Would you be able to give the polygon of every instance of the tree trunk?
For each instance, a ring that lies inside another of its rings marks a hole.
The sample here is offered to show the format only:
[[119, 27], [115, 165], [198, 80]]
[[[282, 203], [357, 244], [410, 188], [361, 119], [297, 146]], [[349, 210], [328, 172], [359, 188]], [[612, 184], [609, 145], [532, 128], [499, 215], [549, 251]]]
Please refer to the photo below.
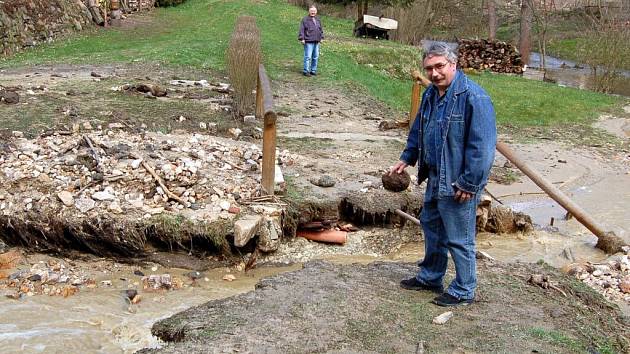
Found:
[[522, 0], [521, 13], [520, 27], [519, 48], [522, 60], [524, 64], [529, 64], [529, 60], [531, 49], [531, 30], [533, 15], [532, 3], [531, 0]]
[[496, 6], [495, 0], [488, 0], [487, 7], [488, 5], [488, 36], [489, 40], [495, 40], [496, 38], [497, 23]]

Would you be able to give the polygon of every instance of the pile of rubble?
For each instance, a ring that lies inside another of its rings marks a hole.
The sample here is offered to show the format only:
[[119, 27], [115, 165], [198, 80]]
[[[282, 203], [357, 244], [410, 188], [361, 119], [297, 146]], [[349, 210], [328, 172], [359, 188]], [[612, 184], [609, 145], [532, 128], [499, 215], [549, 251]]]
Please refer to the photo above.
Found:
[[[37, 216], [52, 215], [61, 220], [77, 220], [103, 217], [105, 215], [117, 215], [128, 220], [143, 220], [166, 214], [207, 223], [217, 220], [231, 220], [260, 195], [260, 167], [262, 160], [261, 148], [257, 145], [208, 135], [169, 135], [158, 133], [131, 134], [121, 130], [98, 127], [93, 133], [43, 136], [30, 140], [22, 137], [21, 132], [14, 132], [14, 138], [0, 144], [0, 217], [15, 217], [27, 214]], [[280, 163], [290, 165], [299, 157], [286, 151], [276, 152]]]
[[589, 262], [581, 263], [574, 263], [564, 267], [563, 271], [570, 275], [574, 276], [600, 293], [610, 300], [617, 301], [624, 301], [630, 304], [630, 248], [626, 247], [626, 254], [621, 256], [617, 255], [610, 258], [607, 262], [599, 263], [593, 263]]

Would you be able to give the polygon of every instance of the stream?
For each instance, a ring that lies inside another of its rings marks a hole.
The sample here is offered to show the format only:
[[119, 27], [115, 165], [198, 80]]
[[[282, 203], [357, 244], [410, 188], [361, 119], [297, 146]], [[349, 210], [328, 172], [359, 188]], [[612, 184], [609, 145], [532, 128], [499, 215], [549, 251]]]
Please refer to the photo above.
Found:
[[[545, 78], [561, 85], [583, 89], [594, 90], [594, 82], [591, 69], [588, 65], [580, 64], [568, 60], [547, 56], [545, 58], [545, 65], [546, 69]], [[620, 73], [620, 77], [611, 88], [611, 93], [630, 97], [630, 71], [623, 69]], [[541, 64], [541, 57], [540, 53], [531, 53], [529, 66], [533, 68], [538, 68]]]

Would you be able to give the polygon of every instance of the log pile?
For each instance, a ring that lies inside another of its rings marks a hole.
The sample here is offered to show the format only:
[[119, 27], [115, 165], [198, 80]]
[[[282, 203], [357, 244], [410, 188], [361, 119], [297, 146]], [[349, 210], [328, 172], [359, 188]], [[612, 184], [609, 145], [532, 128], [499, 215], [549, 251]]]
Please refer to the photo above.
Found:
[[459, 51], [459, 61], [458, 63], [461, 68], [470, 68], [478, 70], [489, 70], [501, 73], [507, 73], [522, 74], [523, 70], [523, 63], [520, 55], [514, 46], [505, 42], [499, 41], [491, 41], [483, 39], [474, 40], [470, 39], [458, 39]]

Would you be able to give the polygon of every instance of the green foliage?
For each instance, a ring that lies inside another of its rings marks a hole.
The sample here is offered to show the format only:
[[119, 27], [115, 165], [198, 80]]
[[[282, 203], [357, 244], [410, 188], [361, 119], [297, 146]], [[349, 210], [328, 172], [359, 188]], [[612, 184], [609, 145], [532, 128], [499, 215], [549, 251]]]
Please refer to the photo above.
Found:
[[[76, 36], [70, 39], [43, 46], [0, 61], [0, 67], [49, 63], [75, 63], [148, 62], [226, 71], [226, 53], [230, 36], [236, 20], [241, 15], [254, 16], [261, 35], [263, 61], [272, 81], [300, 80], [302, 47], [297, 40], [299, 21], [304, 15], [304, 9], [288, 5], [282, 0], [269, 0], [265, 2], [242, 0], [225, 1], [217, 0], [190, 0], [178, 7], [157, 9], [154, 23], [139, 28], [99, 30], [95, 33]], [[404, 113], [409, 109], [411, 80], [404, 75], [406, 69], [417, 65], [413, 55], [420, 52], [415, 48], [392, 42], [357, 39], [352, 37], [353, 21], [327, 17], [323, 15], [322, 20], [326, 37], [321, 47], [320, 60], [321, 75], [308, 84], [340, 87], [369, 95]], [[496, 108], [499, 124], [511, 127], [541, 126], [548, 127], [570, 124], [588, 124], [602, 112], [607, 111], [623, 102], [621, 98], [524, 79], [518, 77], [484, 73], [473, 78], [489, 92]]]

